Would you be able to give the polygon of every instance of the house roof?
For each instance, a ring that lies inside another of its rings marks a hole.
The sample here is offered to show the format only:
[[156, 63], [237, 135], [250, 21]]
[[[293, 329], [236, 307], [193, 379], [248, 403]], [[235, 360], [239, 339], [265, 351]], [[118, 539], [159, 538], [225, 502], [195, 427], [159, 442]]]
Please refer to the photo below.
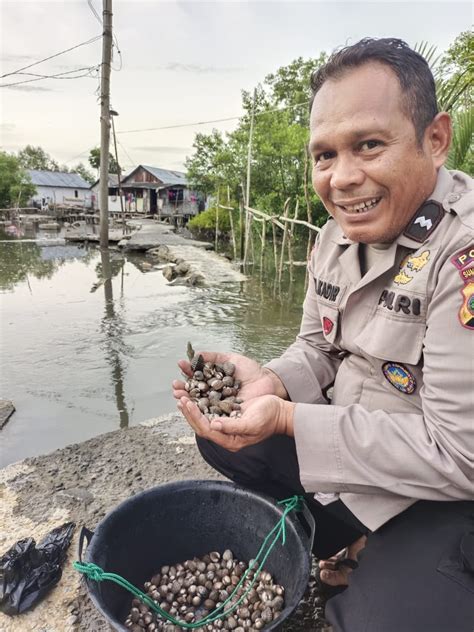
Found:
[[81, 176], [76, 173], [71, 173], [57, 172], [38, 170], [28, 169], [27, 172], [29, 173], [31, 180], [34, 185], [67, 188], [72, 188], [76, 189], [81, 188], [88, 189], [90, 188], [90, 184], [84, 180]]
[[[108, 179], [108, 186], [109, 188], [113, 188], [118, 186], [118, 175], [116, 174], [110, 174], [109, 172]], [[94, 188], [100, 181], [98, 178], [91, 186], [90, 184], [90, 188]], [[122, 176], [122, 181], [124, 180], [123, 179], [127, 176]]]
[[125, 180], [132, 176], [135, 171], [140, 167], [146, 170], [159, 180], [164, 184], [171, 185], [187, 185], [187, 179], [185, 173], [177, 171], [173, 171], [151, 166], [143, 165], [138, 165], [127, 177], [121, 180]]

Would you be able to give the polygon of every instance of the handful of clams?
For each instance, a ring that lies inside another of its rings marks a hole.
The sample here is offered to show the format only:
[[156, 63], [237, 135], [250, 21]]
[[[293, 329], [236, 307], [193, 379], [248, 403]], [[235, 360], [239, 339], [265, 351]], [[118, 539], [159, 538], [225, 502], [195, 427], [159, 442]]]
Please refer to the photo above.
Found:
[[241, 417], [240, 406], [242, 399], [238, 395], [241, 385], [240, 381], [234, 378], [235, 366], [232, 362], [224, 362], [222, 365], [204, 361], [202, 356], [194, 352], [192, 345], [188, 342], [187, 353], [193, 372], [193, 376], [185, 381], [185, 389], [188, 393], [191, 400], [195, 401], [203, 414], [209, 419], [222, 416]]

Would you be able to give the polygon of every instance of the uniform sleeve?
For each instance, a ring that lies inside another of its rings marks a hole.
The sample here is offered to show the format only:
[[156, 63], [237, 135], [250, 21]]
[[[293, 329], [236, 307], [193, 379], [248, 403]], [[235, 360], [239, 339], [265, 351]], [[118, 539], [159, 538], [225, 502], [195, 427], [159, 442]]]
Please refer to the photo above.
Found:
[[300, 331], [294, 344], [289, 347], [280, 357], [269, 362], [266, 367], [276, 373], [282, 381], [287, 391], [291, 401], [312, 404], [327, 402], [323, 395], [323, 390], [332, 384], [341, 361], [339, 357], [339, 351], [324, 338], [316, 293], [313, 280], [313, 267], [311, 261], [309, 267], [309, 281], [308, 288], [303, 305], [303, 316]]
[[474, 422], [473, 409], [474, 391], [472, 387], [474, 330], [462, 324], [460, 311], [463, 304], [467, 310], [469, 292], [474, 295], [474, 283], [464, 283], [449, 259], [440, 269], [437, 284], [428, 309], [424, 350], [423, 385], [420, 392], [423, 414], [391, 413], [383, 410], [368, 411], [360, 405], [340, 406], [314, 406], [298, 403], [295, 408], [295, 435], [302, 482], [307, 491], [346, 492], [361, 494], [390, 493], [417, 499], [438, 500], [472, 500], [474, 496]]

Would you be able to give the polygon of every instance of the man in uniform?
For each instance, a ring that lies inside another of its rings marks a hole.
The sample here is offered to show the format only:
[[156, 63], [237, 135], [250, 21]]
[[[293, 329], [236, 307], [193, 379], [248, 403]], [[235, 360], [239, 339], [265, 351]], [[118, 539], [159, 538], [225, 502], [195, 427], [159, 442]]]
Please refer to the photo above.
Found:
[[[303, 492], [316, 520], [315, 554], [321, 558], [332, 556], [343, 547], [351, 545], [352, 568], [347, 588], [327, 602], [326, 615], [336, 632], [471, 632], [474, 628], [474, 431], [472, 373], [472, 343], [474, 324], [474, 196], [472, 179], [460, 172], [449, 172], [444, 166], [452, 136], [449, 115], [438, 112], [433, 77], [425, 60], [399, 39], [367, 39], [334, 54], [312, 77], [311, 139], [314, 187], [332, 217], [320, 232], [309, 265], [310, 282], [304, 305], [301, 329], [294, 344], [264, 367], [237, 354], [203, 353], [205, 361], [234, 361], [238, 378], [242, 381], [243, 417], [208, 420], [186, 396], [182, 381], [172, 383], [179, 406], [195, 431], [201, 453], [212, 466], [236, 482], [279, 498]], [[330, 560], [322, 563], [321, 579], [334, 585], [348, 577]], [[179, 367], [190, 375], [190, 364], [182, 361]]]

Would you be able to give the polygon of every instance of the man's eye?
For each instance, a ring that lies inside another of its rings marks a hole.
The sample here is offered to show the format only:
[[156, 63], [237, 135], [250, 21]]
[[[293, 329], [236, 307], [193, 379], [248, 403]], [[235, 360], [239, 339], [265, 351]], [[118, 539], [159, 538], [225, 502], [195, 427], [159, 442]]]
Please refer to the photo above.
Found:
[[363, 150], [371, 150], [381, 145], [380, 141], [374, 140], [369, 140], [362, 143], [361, 142], [360, 149]]
[[322, 163], [329, 160], [333, 157], [333, 153], [328, 151], [327, 152], [323, 152], [316, 155], [315, 158], [315, 164]]

